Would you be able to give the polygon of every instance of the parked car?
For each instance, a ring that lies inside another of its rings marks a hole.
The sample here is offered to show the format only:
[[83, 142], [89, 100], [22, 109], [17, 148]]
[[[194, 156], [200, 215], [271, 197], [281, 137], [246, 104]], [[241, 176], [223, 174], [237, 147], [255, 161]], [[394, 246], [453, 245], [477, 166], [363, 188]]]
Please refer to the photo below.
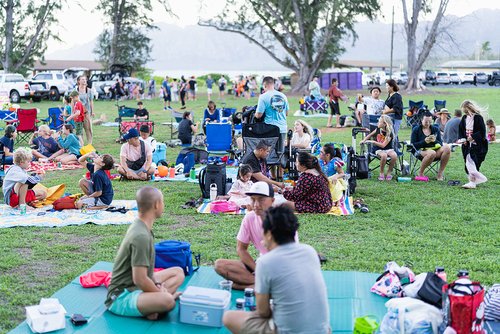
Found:
[[500, 71], [495, 71], [489, 76], [488, 83], [491, 86], [500, 86]]
[[94, 74], [90, 77], [89, 81], [89, 85], [95, 90], [99, 99], [111, 99], [116, 97], [115, 86], [117, 80], [123, 80], [132, 84], [138, 84], [143, 92], [145, 88], [145, 83], [143, 80], [129, 76], [130, 71], [129, 67], [123, 65], [117, 64], [111, 65], [110, 72]]
[[422, 81], [424, 85], [429, 85], [427, 84], [435, 85], [436, 83], [436, 74], [434, 71], [430, 70], [426, 70], [423, 77], [424, 77]]
[[474, 73], [470, 72], [459, 72], [458, 74], [460, 78], [462, 84], [468, 83], [472, 84], [474, 81]]
[[408, 77], [406, 72], [394, 72], [392, 76], [393, 79], [396, 80], [396, 81], [398, 85], [406, 85], [408, 81]]
[[49, 94], [48, 96], [51, 101], [58, 101], [61, 95], [64, 95], [68, 89], [68, 84], [64, 78], [63, 73], [57, 72], [55, 73], [46, 72], [42, 73], [38, 73], [31, 79], [36, 81], [41, 82], [41, 81], [46, 82], [49, 89]]
[[476, 72], [476, 82], [482, 84], [488, 83], [488, 75], [486, 73], [482, 72], [478, 72], [477, 74]]
[[437, 72], [436, 75], [436, 84], [449, 84], [451, 83], [450, 76], [448, 72]]
[[461, 80], [459, 74], [456, 72], [449, 72], [450, 82], [450, 83], [455, 84], [461, 84]]
[[283, 85], [291, 85], [291, 76], [281, 76], [280, 79]]
[[25, 79], [21, 74], [9, 73], [0, 73], [0, 91], [6, 91], [8, 94], [12, 103], [19, 103], [23, 99], [28, 99], [32, 98], [36, 102], [40, 101], [43, 97], [48, 96], [48, 91], [47, 86], [42, 82], [33, 81], [31, 82]]

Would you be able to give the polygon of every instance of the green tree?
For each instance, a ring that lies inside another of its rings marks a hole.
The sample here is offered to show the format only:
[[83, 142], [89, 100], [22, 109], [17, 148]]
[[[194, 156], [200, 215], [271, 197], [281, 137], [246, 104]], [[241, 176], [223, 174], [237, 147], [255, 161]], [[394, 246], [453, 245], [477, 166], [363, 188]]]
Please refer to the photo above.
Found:
[[40, 58], [43, 60], [44, 54], [47, 48], [47, 41], [51, 39], [60, 40], [51, 28], [57, 24], [57, 15], [65, 0], [46, 0], [42, 1], [28, 0], [24, 1], [20, 0], [2, 0], [0, 14], [0, 53], [1, 65], [6, 72], [20, 72], [24, 74], [34, 63], [35, 59]]
[[484, 57], [485, 59], [489, 58], [490, 53], [492, 49], [491, 50], [490, 42], [488, 41], [484, 41], [486, 42], [481, 43], [480, 54], [480, 59]]
[[350, 35], [356, 40], [357, 36], [354, 27], [356, 20], [363, 16], [373, 20], [380, 8], [378, 0], [352, 0], [348, 1], [338, 0], [228, 0], [223, 10], [216, 18], [199, 21], [199, 25], [213, 27], [221, 31], [233, 32], [242, 35], [265, 50], [272, 58], [280, 64], [296, 72], [299, 76], [297, 84], [292, 88], [292, 92], [301, 92], [319, 70], [327, 68], [334, 64], [345, 50], [341, 44], [341, 40]]
[[[104, 14], [106, 22], [110, 27], [99, 35], [97, 44], [94, 50], [98, 60], [108, 68], [114, 64], [124, 64], [129, 66], [136, 70], [141, 70], [146, 63], [152, 59], [150, 55], [152, 48], [150, 39], [147, 35], [149, 31], [157, 28], [153, 23], [150, 17], [153, 9], [151, 0], [113, 0], [109, 1], [101, 1], [96, 9]], [[167, 13], [172, 14], [167, 0], [157, 0], [163, 7]]]

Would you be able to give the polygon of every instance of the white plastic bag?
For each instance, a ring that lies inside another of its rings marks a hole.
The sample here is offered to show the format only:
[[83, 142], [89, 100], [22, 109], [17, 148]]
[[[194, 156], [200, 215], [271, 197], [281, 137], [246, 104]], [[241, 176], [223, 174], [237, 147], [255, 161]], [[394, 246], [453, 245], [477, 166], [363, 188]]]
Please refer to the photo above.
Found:
[[395, 298], [388, 301], [385, 305], [388, 309], [387, 313], [384, 317], [379, 328], [380, 333], [387, 334], [438, 334], [438, 328], [443, 321], [443, 317], [441, 311], [435, 307], [417, 299], [405, 297], [403, 298]]

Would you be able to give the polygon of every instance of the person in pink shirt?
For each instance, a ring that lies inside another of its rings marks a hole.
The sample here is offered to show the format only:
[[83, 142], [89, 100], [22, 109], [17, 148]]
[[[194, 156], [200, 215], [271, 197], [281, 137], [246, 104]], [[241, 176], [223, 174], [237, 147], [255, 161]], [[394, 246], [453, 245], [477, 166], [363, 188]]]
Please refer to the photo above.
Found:
[[266, 211], [273, 205], [274, 199], [274, 191], [272, 186], [264, 182], [255, 182], [246, 194], [251, 197], [253, 210], [247, 213], [243, 219], [237, 237], [237, 252], [240, 260], [222, 259], [215, 260], [215, 271], [226, 279], [233, 281], [233, 289], [242, 290], [248, 287], [253, 287], [255, 280], [254, 272], [256, 266], [256, 262], [250, 254], [248, 250], [249, 245], [252, 244], [259, 251], [260, 255], [267, 253], [267, 249], [263, 246], [263, 235], [262, 222]]

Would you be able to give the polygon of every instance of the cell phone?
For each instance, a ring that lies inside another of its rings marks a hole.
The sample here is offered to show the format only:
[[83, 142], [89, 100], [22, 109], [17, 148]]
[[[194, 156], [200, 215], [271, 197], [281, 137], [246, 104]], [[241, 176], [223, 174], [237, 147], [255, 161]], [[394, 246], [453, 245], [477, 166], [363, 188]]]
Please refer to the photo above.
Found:
[[80, 326], [85, 324], [88, 322], [87, 319], [80, 314], [73, 314], [71, 317], [71, 322], [72, 322], [74, 326]]

